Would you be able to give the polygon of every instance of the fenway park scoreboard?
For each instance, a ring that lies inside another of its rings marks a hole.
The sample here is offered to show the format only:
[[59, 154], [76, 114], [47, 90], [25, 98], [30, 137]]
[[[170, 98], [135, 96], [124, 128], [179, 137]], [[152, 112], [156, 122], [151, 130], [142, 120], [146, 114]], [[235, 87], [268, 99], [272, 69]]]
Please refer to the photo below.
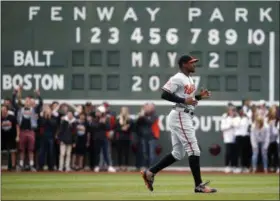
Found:
[[[232, 2], [214, 2], [186, 1], [174, 2], [124, 1], [54, 2], [1, 2], [1, 34], [1, 97], [10, 97], [12, 91], [18, 84], [22, 84], [25, 95], [39, 88], [43, 97], [48, 100], [59, 99], [76, 101], [93, 100], [111, 100], [112, 105], [134, 105], [133, 112], [138, 112], [140, 104], [147, 100], [154, 101], [158, 106], [159, 113], [166, 115], [170, 108], [165, 101], [160, 101], [161, 88], [171, 75], [178, 71], [177, 60], [182, 54], [190, 54], [200, 59], [196, 72], [193, 76], [197, 88], [205, 87], [212, 91], [212, 99], [201, 103], [202, 107], [197, 108], [198, 121], [198, 137], [204, 133], [212, 131], [217, 134], [218, 130], [217, 122], [213, 117], [221, 115], [225, 108], [219, 107], [228, 101], [238, 101], [246, 97], [256, 100], [264, 99], [270, 101], [279, 101], [279, 2], [248, 2], [244, 1]], [[210, 138], [202, 138], [202, 143], [208, 143]], [[209, 116], [212, 127], [207, 127]], [[221, 140], [218, 135], [211, 140]], [[165, 115], [161, 120], [165, 124]]]

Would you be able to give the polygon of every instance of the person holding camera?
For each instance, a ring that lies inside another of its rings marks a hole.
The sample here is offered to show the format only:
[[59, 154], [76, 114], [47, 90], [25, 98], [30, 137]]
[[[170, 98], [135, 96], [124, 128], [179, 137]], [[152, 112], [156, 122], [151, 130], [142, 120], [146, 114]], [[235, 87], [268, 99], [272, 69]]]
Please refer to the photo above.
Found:
[[110, 172], [114, 172], [116, 171], [113, 167], [109, 165], [109, 157], [108, 150], [106, 146], [106, 142], [107, 138], [106, 133], [110, 128], [109, 120], [107, 118], [106, 113], [105, 115], [106, 109], [104, 106], [99, 106], [93, 114], [92, 121], [89, 121], [88, 126], [89, 126], [90, 140], [89, 138], [90, 143], [90, 147], [91, 167], [94, 168], [95, 173], [100, 171], [99, 163], [100, 161], [100, 153], [102, 152], [105, 161], [108, 166], [108, 171]]

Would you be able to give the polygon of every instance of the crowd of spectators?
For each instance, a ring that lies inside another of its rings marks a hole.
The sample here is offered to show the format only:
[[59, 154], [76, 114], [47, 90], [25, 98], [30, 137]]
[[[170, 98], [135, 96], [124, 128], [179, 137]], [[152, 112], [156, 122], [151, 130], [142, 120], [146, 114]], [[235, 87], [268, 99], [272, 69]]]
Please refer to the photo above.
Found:
[[277, 105], [268, 106], [264, 100], [260, 100], [258, 104], [252, 104], [250, 100], [244, 100], [242, 106], [237, 107], [232, 104], [228, 104], [227, 112], [222, 115], [221, 128], [223, 134], [223, 138], [225, 146], [225, 173], [234, 172], [234, 173], [249, 172], [253, 172], [262, 171], [266, 173], [269, 172], [275, 172], [279, 173], [279, 153], [280, 149], [279, 144], [279, 123], [280, 111]]
[[[119, 114], [111, 111], [109, 104], [105, 102], [99, 105], [93, 105], [89, 102], [82, 105], [72, 105], [68, 103], [64, 103], [54, 102], [50, 104], [44, 104], [44, 101], [40, 94], [40, 91], [35, 91], [35, 95], [26, 96], [23, 101], [21, 96], [22, 92], [22, 87], [17, 87], [13, 93], [12, 98], [6, 98], [1, 107], [1, 146], [2, 152], [7, 151], [9, 158], [9, 164], [8, 169], [12, 171], [19, 171], [23, 170], [36, 171], [48, 170], [51, 171], [78, 171], [82, 170], [88, 165], [93, 172], [104, 171], [114, 172], [119, 171], [127, 171], [131, 158], [136, 159], [131, 163], [135, 164], [136, 170], [143, 168], [148, 167], [157, 160], [159, 146], [158, 142], [160, 135], [158, 124], [158, 117], [153, 103], [147, 103], [142, 106], [137, 117], [132, 119], [128, 107], [122, 107]], [[115, 161], [111, 160], [113, 154], [116, 154]], [[130, 157], [133, 153], [136, 157]], [[38, 104], [35, 103], [38, 98]]]
[[[132, 119], [128, 107], [121, 107], [119, 114], [110, 110], [110, 105], [105, 102], [99, 105], [94, 105], [89, 102], [82, 105], [74, 105], [67, 103], [52, 102], [51, 104], [46, 104], [37, 89], [34, 95], [26, 96], [23, 102], [22, 93], [22, 88], [18, 87], [14, 92], [11, 98], [6, 98], [1, 106], [1, 150], [8, 153], [9, 161], [8, 169], [12, 171], [18, 170], [41, 171], [46, 169], [50, 171], [81, 171], [87, 166], [94, 172], [105, 171], [113, 172], [122, 171], [128, 171], [129, 164], [134, 164], [136, 170], [147, 167], [156, 162], [161, 151], [161, 147], [159, 143], [160, 132], [154, 103], [147, 103], [142, 106], [138, 115]], [[280, 111], [277, 105], [267, 106], [265, 101], [261, 101], [257, 104], [252, 104], [250, 100], [245, 100], [241, 106], [228, 105], [227, 112], [222, 115], [221, 129], [225, 147], [225, 173], [257, 172], [260, 164], [264, 172], [279, 172], [279, 124]], [[38, 98], [38, 104], [35, 103]]]

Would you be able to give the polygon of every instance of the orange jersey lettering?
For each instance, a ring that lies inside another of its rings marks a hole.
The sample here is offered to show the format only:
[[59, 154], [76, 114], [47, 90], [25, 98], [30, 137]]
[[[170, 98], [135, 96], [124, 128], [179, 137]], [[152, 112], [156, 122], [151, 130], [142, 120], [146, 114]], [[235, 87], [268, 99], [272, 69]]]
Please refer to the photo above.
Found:
[[184, 88], [184, 93], [186, 94], [190, 94], [194, 92], [195, 90], [195, 85], [193, 84], [191, 85], [185, 85]]

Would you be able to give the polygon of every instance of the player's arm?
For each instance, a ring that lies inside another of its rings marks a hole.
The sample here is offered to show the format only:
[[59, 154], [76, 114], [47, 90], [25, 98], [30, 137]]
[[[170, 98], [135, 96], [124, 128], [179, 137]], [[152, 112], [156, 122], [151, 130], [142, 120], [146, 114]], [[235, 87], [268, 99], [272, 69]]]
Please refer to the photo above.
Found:
[[163, 91], [161, 97], [162, 99], [172, 102], [177, 103], [181, 103], [191, 105], [195, 105], [197, 104], [197, 100], [196, 100], [192, 98], [186, 98], [188, 99], [182, 98], [173, 93], [171, 93], [163, 89]]
[[206, 89], [201, 89], [200, 93], [196, 95], [195, 94], [195, 99], [199, 101], [199, 100], [206, 99], [210, 98], [211, 94], [211, 92]]
[[185, 99], [178, 96], [173, 93], [169, 92], [164, 89], [163, 90], [163, 91], [161, 95], [161, 98], [168, 101], [176, 103], [185, 103]]

